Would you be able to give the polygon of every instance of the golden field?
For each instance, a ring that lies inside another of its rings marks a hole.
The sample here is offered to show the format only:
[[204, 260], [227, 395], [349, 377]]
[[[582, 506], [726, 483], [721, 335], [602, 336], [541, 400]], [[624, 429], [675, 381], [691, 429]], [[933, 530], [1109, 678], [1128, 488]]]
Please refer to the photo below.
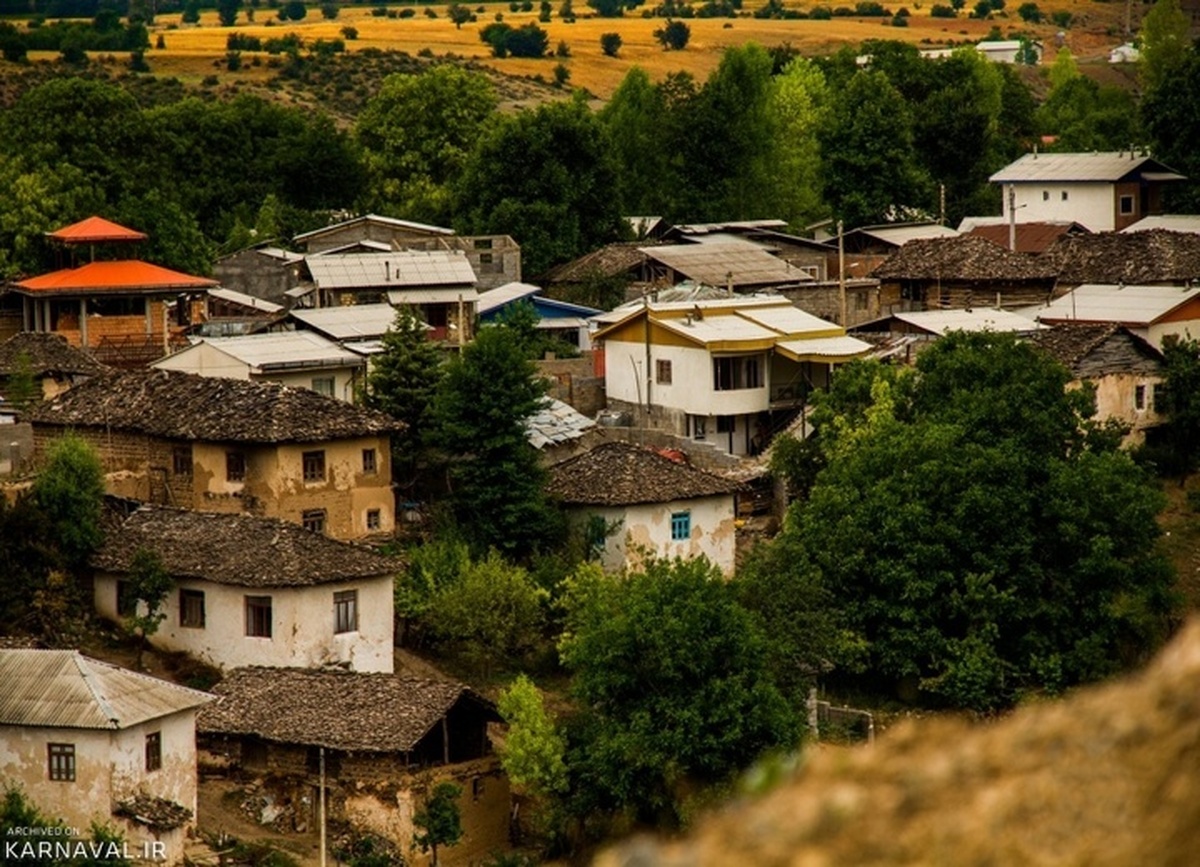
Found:
[[[214, 11], [204, 14], [199, 25], [181, 25], [177, 16], [159, 15], [151, 31], [151, 44], [162, 34], [166, 48], [147, 51], [147, 59], [156, 75], [176, 75], [186, 80], [216, 73], [217, 77], [262, 78], [270, 72], [263, 66], [227, 74], [223, 61], [227, 36], [233, 31], [266, 39], [294, 32], [307, 41], [341, 38], [342, 27], [351, 26], [358, 30], [358, 38], [345, 44], [350, 53], [369, 48], [405, 51], [414, 55], [426, 47], [438, 56], [450, 53], [486, 64], [507, 75], [552, 78], [555, 65], [562, 61], [570, 71], [570, 86], [584, 88], [601, 98], [607, 98], [634, 64], [643, 67], [657, 80], [674, 71], [686, 70], [701, 80], [718, 65], [723, 48], [752, 41], [768, 46], [789, 43], [806, 55], [825, 54], [868, 39], [897, 39], [927, 47], [980, 39], [996, 25], [1007, 36], [1010, 31], [1032, 32], [1047, 45], [1048, 61], [1053, 55], [1054, 25], [1027, 26], [1016, 14], [1017, 0], [1009, 0], [1008, 16], [989, 20], [929, 18], [929, 3], [911, 4], [908, 28], [893, 28], [888, 19], [847, 17], [828, 20], [759, 20], [751, 17], [688, 19], [692, 37], [684, 51], [663, 51], [652, 33], [665, 24], [664, 18], [643, 19], [640, 12], [616, 19], [588, 17], [592, 12], [579, 2], [576, 21], [568, 24], [557, 17], [541, 25], [549, 33], [552, 50], [563, 40], [570, 46], [570, 58], [494, 59], [479, 37], [480, 29], [495, 20], [497, 12], [513, 27], [537, 20], [537, 12], [511, 13], [506, 2], [485, 4], [476, 21], [458, 28], [445, 16], [446, 5], [431, 6], [439, 15], [429, 19], [418, 6], [415, 17], [404, 19], [371, 16], [369, 6], [344, 6], [337, 20], [324, 20], [315, 5], [301, 23], [273, 20], [274, 10], [259, 8], [254, 22], [248, 22], [243, 12], [234, 28], [220, 28]], [[1102, 57], [1120, 41], [1124, 18], [1124, 4], [1060, 0], [1039, 4], [1044, 12], [1069, 10], [1077, 20], [1066, 34], [1066, 43], [1079, 58]], [[617, 58], [604, 57], [599, 44], [601, 34], [619, 32], [624, 43]], [[748, 0], [747, 11], [760, 4]], [[901, 3], [889, 3], [887, 8], [898, 9]]]

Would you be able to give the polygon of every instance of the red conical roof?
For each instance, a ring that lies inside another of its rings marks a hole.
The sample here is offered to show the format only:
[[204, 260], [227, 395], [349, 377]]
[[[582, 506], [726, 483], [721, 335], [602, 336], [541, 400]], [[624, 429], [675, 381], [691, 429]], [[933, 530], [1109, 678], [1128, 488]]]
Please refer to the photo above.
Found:
[[148, 236], [143, 233], [127, 228], [98, 216], [94, 216], [46, 234], [50, 238], [66, 243], [87, 243], [120, 241], [127, 242], [146, 240]]

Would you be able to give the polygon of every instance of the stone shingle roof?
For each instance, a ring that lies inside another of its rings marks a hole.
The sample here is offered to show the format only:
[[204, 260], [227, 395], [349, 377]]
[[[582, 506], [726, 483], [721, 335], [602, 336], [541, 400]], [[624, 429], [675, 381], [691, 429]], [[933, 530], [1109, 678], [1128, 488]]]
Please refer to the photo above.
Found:
[[643, 264], [648, 258], [641, 248], [652, 246], [654, 242], [642, 241], [612, 243], [586, 254], [579, 258], [552, 268], [544, 274], [542, 279], [549, 283], [569, 283], [580, 282], [599, 277], [609, 277], [624, 273]]
[[890, 256], [871, 275], [882, 280], [926, 280], [1010, 282], [1033, 281], [1052, 281], [1055, 273], [1052, 262], [1030, 254], [1012, 252], [984, 238], [973, 235], [962, 235], [954, 237], [918, 239], [910, 241]]
[[734, 493], [740, 489], [737, 483], [708, 473], [645, 448], [621, 442], [601, 444], [590, 451], [557, 465], [550, 470], [551, 479], [547, 489], [550, 494], [565, 504], [590, 505], [629, 505], [664, 502]]
[[1156, 348], [1124, 327], [1111, 323], [1065, 323], [1030, 335], [1033, 342], [1070, 370], [1076, 376], [1082, 378], [1101, 376], [1112, 373], [1135, 373], [1153, 375], [1162, 372], [1162, 355]]
[[1173, 232], [1162, 229], [1130, 233], [1106, 232], [1061, 239], [1048, 250], [1046, 256], [1052, 260], [1059, 275], [1059, 284], [1072, 285], [1092, 283], [1138, 285], [1200, 281], [1200, 235], [1189, 232]]
[[93, 556], [90, 563], [96, 568], [116, 573], [127, 572], [139, 547], [158, 554], [168, 572], [175, 578], [197, 578], [223, 584], [252, 587], [306, 586], [390, 575], [401, 570], [401, 561], [380, 555], [366, 546], [335, 540], [282, 520], [235, 514], [221, 514], [143, 506], [117, 526], [108, 528], [103, 546]]
[[48, 333], [21, 332], [0, 344], [0, 375], [11, 375], [19, 370], [19, 358], [23, 355], [28, 359], [30, 372], [35, 376], [54, 374], [96, 375], [109, 369], [88, 353], [70, 345], [63, 335]]
[[251, 735], [273, 742], [325, 747], [342, 751], [403, 752], [412, 750], [455, 704], [464, 699], [474, 703], [490, 721], [500, 721], [493, 704], [461, 683], [445, 680], [420, 679], [382, 673], [252, 667], [234, 670], [212, 691], [220, 697], [198, 716], [197, 731], [204, 734]]
[[537, 449], [561, 444], [582, 437], [587, 431], [596, 427], [597, 423], [592, 419], [585, 416], [563, 401], [551, 398], [547, 400], [539, 410], [525, 420], [525, 427], [529, 442]]
[[318, 442], [334, 439], [384, 434], [403, 429], [404, 424], [385, 415], [302, 389], [289, 388], [278, 384], [205, 377], [173, 371], [141, 370], [100, 375], [53, 399], [32, 407], [26, 417], [36, 425], [87, 426], [144, 433], [173, 439], [252, 443]]

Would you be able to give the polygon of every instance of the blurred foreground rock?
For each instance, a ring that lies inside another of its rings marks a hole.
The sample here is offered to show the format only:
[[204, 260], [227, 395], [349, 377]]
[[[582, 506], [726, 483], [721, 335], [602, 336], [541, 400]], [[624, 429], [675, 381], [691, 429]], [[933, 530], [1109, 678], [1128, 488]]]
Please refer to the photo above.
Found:
[[642, 838], [628, 841], [598, 856], [596, 867], [698, 867], [720, 865], [819, 867], [842, 865], [1200, 865], [1200, 619], [1193, 619], [1153, 663], [1135, 676], [1073, 693], [1063, 700], [1027, 706], [994, 723], [980, 726], [947, 719], [915, 721], [892, 728], [872, 749], [820, 750], [795, 778], [763, 797], [703, 819], [685, 839], [669, 841]]

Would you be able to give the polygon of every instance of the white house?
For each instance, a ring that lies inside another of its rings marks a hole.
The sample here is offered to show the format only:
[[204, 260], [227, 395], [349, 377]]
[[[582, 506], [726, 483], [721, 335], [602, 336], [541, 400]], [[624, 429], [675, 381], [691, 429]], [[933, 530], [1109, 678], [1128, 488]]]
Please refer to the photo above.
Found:
[[633, 303], [597, 318], [600, 325], [592, 341], [602, 346], [608, 407], [632, 413], [641, 426], [664, 429], [737, 455], [758, 453], [768, 442], [772, 430], [802, 407], [811, 390], [827, 386], [833, 365], [867, 355], [871, 345], [845, 334], [844, 328], [797, 309], [785, 297], [737, 297], [706, 301]]
[[[131, 858], [177, 864], [182, 862], [184, 840], [196, 814], [197, 786], [195, 739], [197, 709], [211, 700], [212, 696], [89, 658], [71, 650], [0, 649], [0, 780], [7, 785], [17, 785], [43, 815], [60, 820], [85, 835], [93, 821], [115, 827], [125, 835]], [[20, 852], [6, 863], [21, 863]], [[72, 838], [39, 838], [69, 842]], [[10, 836], [0, 844], [15, 842]]]
[[1166, 184], [1186, 180], [1184, 176], [1147, 155], [1131, 151], [1115, 153], [1029, 153], [992, 175], [989, 180], [1004, 187], [1003, 217], [1007, 220], [1013, 212], [1017, 223], [1034, 222], [1074, 221], [1094, 232], [1120, 230], [1149, 215], [1163, 213], [1162, 196]]
[[[1022, 62], [1022, 50], [1025, 43], [1021, 40], [985, 40], [976, 44], [976, 50], [988, 60], [997, 63], [1016, 64]], [[1033, 65], [1040, 63], [1043, 53], [1043, 48], [1040, 42], [1028, 42], [1029, 50], [1032, 54]]]
[[1042, 323], [1052, 325], [1085, 323], [1121, 325], [1156, 349], [1161, 349], [1164, 338], [1170, 334], [1189, 339], [1200, 339], [1200, 287], [1084, 284], [1077, 287], [1046, 306], [1029, 311]]
[[366, 365], [365, 356], [341, 347], [313, 331], [283, 331], [221, 338], [205, 338], [155, 363], [154, 368], [198, 374], [202, 376], [273, 382], [296, 388], [304, 388], [351, 403], [363, 383]]
[[144, 506], [108, 532], [102, 548], [93, 556], [95, 608], [100, 616], [116, 621], [137, 602], [130, 599], [126, 578], [139, 548], [157, 554], [177, 585], [162, 609], [166, 616], [150, 642], [167, 651], [184, 651], [223, 669], [255, 664], [282, 667], [337, 666], [364, 673], [393, 671], [393, 579], [401, 564], [364, 546], [338, 541], [288, 522], [234, 514], [214, 514]]
[[735, 563], [735, 494], [739, 488], [738, 483], [703, 471], [652, 450], [622, 442], [608, 442], [551, 468], [548, 491], [579, 520], [602, 520], [608, 532], [600, 560], [605, 569], [616, 570], [626, 566], [636, 566], [647, 553], [662, 558], [705, 556], [726, 574], [733, 575]]

